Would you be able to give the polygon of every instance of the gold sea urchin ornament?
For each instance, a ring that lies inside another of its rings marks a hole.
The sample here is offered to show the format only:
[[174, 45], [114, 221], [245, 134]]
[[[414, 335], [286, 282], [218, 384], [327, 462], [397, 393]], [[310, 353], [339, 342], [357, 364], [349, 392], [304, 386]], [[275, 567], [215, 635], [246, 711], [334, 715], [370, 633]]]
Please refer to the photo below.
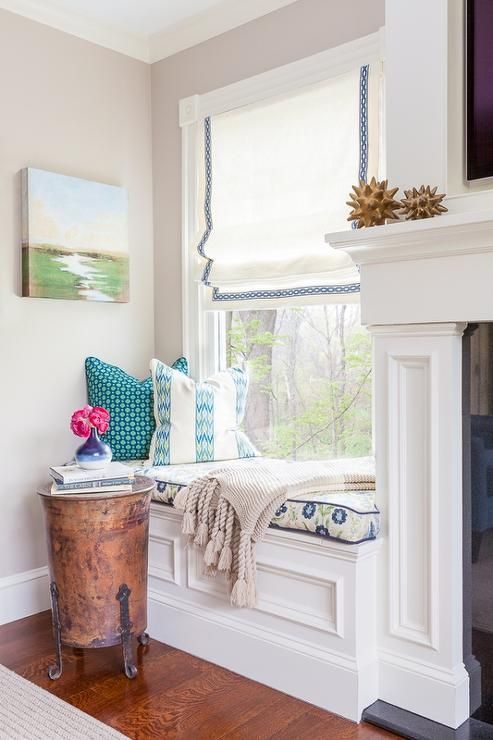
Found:
[[385, 224], [387, 219], [395, 219], [396, 215], [394, 212], [402, 207], [401, 203], [393, 198], [399, 189], [395, 188], [388, 189], [388, 180], [384, 180], [379, 182], [373, 177], [369, 184], [360, 179], [359, 186], [354, 185], [353, 188], [354, 193], [350, 193], [350, 200], [346, 203], [353, 208], [348, 218], [347, 221], [357, 221], [358, 228]]
[[412, 189], [404, 191], [406, 197], [401, 200], [402, 205], [401, 209], [405, 216], [406, 220], [416, 220], [430, 218], [448, 211], [448, 209], [440, 203], [445, 198], [445, 194], [441, 194], [436, 192], [438, 188], [423, 185], [418, 189], [414, 187]]

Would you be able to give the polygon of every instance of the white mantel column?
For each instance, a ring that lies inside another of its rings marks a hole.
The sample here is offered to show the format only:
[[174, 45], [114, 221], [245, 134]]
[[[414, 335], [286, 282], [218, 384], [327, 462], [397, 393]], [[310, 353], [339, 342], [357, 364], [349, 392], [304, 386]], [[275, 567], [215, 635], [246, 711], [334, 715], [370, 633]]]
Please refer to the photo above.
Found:
[[463, 664], [462, 624], [462, 479], [461, 390], [462, 334], [466, 324], [460, 323], [371, 326], [374, 343], [375, 448], [377, 452], [377, 495], [385, 526], [379, 571], [378, 594], [378, 647], [380, 671], [380, 699], [454, 728], [469, 718], [469, 679]]

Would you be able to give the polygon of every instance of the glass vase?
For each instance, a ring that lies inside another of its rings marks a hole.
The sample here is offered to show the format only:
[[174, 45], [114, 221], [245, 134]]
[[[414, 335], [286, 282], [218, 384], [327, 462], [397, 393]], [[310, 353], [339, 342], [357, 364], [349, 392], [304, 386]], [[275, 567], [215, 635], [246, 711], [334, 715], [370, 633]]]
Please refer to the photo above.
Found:
[[80, 468], [91, 470], [99, 470], [103, 469], [111, 462], [112, 456], [111, 448], [99, 438], [98, 431], [93, 427], [88, 438], [85, 441], [75, 452], [75, 459]]

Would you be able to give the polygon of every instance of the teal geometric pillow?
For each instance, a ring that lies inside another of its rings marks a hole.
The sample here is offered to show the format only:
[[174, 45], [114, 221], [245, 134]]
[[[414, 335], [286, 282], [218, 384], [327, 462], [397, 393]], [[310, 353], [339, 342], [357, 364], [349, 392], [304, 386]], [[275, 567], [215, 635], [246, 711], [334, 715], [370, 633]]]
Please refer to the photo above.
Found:
[[[87, 357], [85, 363], [88, 403], [92, 406], [102, 406], [110, 412], [110, 429], [101, 438], [112, 448], [113, 460], [148, 459], [152, 435], [155, 429], [153, 388], [151, 376], [141, 381], [129, 375], [119, 367], [108, 364], [94, 357]], [[188, 361], [182, 356], [171, 366], [188, 376]]]

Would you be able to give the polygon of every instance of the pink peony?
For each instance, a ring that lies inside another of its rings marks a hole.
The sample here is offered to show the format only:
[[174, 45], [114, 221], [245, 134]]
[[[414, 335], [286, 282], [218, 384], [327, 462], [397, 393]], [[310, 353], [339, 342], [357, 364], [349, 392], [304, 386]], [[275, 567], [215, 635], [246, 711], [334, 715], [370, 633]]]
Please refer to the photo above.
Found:
[[106, 412], [105, 414], [100, 413], [96, 408], [92, 410], [89, 416], [89, 420], [92, 425], [99, 427], [100, 423], [109, 421], [109, 416]]
[[100, 415], [100, 414], [93, 410], [90, 414], [89, 417], [89, 421], [92, 426], [99, 427], [99, 425], [103, 420], [103, 419]]
[[80, 409], [76, 410], [72, 415], [70, 425], [72, 432], [78, 436], [85, 437], [89, 437], [92, 428], [96, 428], [102, 435], [108, 430], [109, 426], [110, 415], [106, 409], [102, 407], [94, 407], [87, 405]]
[[104, 421], [109, 422], [110, 418], [110, 415], [108, 411], [103, 407], [102, 407], [97, 406], [92, 409], [93, 412], [98, 414], [101, 418]]
[[106, 409], [102, 407], [94, 407], [89, 416], [89, 421], [102, 435], [108, 430], [109, 426], [109, 422], [110, 416]]
[[80, 419], [87, 419], [89, 415], [89, 414], [85, 412], [85, 409], [78, 409], [73, 412], [73, 413], [71, 417], [71, 422], [77, 421]]
[[85, 406], [84, 408], [76, 410], [72, 415], [70, 425], [72, 432], [78, 436], [84, 437], [88, 437], [90, 433], [90, 424], [88, 420], [89, 414], [93, 407]]
[[90, 425], [86, 419], [80, 416], [76, 418], [73, 415], [70, 426], [73, 433], [78, 436], [83, 437], [89, 437], [91, 429]]

